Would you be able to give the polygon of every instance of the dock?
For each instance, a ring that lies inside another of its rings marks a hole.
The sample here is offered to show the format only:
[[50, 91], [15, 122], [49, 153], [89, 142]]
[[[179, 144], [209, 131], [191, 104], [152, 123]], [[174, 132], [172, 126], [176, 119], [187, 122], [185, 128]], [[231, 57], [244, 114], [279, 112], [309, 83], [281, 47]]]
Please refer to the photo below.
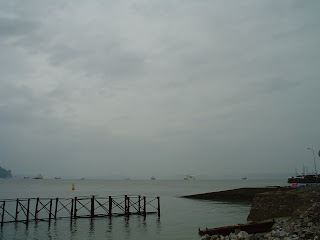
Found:
[[160, 197], [135, 196], [123, 195], [121, 196], [109, 196], [105, 197], [95, 196], [80, 196], [72, 198], [28, 198], [6, 199], [0, 199], [0, 217], [1, 227], [4, 223], [17, 222], [22, 222], [27, 224], [31, 221], [49, 221], [61, 218], [70, 218], [71, 220], [77, 218], [85, 218], [108, 217], [118, 216], [141, 215], [145, 217], [148, 214], [157, 214], [160, 218]]

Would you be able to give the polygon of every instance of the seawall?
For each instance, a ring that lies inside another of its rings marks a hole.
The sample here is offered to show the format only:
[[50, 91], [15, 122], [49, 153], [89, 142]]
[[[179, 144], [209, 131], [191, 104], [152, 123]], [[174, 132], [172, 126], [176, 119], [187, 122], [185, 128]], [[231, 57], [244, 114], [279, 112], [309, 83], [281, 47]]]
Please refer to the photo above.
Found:
[[250, 212], [248, 216], [248, 221], [253, 221], [257, 222], [274, 218], [287, 217], [294, 217], [299, 215], [313, 204], [320, 201], [319, 187], [311, 186], [307, 186], [309, 187], [304, 187], [292, 189], [289, 191], [281, 191], [260, 193], [256, 194], [253, 201]]
[[185, 198], [198, 199], [208, 200], [225, 201], [248, 201], [252, 202], [257, 193], [258, 194], [268, 192], [274, 193], [275, 192], [285, 192], [293, 189], [286, 187], [271, 186], [273, 187], [250, 188], [242, 188], [229, 190], [214, 192], [204, 193], [191, 195], [181, 196]]

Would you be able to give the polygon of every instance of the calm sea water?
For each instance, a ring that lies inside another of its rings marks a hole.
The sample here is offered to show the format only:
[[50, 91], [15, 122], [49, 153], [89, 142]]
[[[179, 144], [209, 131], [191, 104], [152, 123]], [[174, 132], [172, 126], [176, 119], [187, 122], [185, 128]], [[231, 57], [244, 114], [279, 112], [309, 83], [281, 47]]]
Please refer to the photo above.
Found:
[[[245, 222], [251, 206], [243, 203], [230, 203], [179, 198], [179, 196], [184, 195], [232, 189], [242, 187], [277, 186], [287, 185], [285, 180], [197, 180], [193, 181], [177, 180], [102, 180], [83, 180], [45, 179], [41, 180], [27, 179], [0, 179], [0, 199], [11, 198], [44, 197], [48, 198], [96, 195], [104, 196], [115, 195], [137, 195], [160, 196], [161, 202], [161, 218], [159, 219], [156, 214], [148, 215], [145, 219], [141, 216], [119, 217], [108, 218], [84, 219], [75, 219], [71, 223], [70, 219], [63, 219], [53, 220], [50, 224], [46, 222], [32, 222], [27, 226], [23, 223], [6, 223], [0, 230], [0, 239], [103, 239], [118, 240], [137, 239], [141, 240], [152, 239], [170, 240], [174, 239], [178, 240], [199, 239], [198, 228], [214, 227]], [[72, 184], [75, 185], [76, 191], [71, 190]]]

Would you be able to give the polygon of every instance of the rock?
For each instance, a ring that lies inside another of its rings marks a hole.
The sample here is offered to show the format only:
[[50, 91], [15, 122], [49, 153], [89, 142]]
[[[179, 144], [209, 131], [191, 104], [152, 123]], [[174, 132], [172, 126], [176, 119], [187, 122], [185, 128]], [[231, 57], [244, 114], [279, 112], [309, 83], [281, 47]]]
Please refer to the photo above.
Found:
[[214, 235], [210, 237], [212, 238], [209, 240], [218, 240], [219, 238], [219, 236], [218, 235]]
[[242, 231], [239, 229], [235, 229], [234, 234], [236, 235], [240, 232]]
[[237, 235], [238, 239], [248, 239], [249, 238], [249, 234], [248, 233], [244, 231], [240, 231]]
[[206, 234], [202, 236], [202, 240], [210, 240], [211, 238], [211, 236], [207, 234]]
[[229, 239], [232, 240], [237, 240], [237, 236], [233, 233], [230, 233], [229, 235]]
[[284, 237], [288, 235], [287, 232], [280, 230], [282, 231], [279, 231], [277, 235], [281, 237]]

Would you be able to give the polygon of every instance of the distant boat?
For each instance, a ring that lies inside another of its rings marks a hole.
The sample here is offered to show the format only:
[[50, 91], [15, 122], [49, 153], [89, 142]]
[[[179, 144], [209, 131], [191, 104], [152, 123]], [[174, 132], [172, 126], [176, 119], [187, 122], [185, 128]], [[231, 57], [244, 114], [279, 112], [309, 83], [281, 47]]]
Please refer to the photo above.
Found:
[[85, 180], [85, 178], [81, 178], [81, 180]]
[[24, 179], [29, 179], [30, 177], [25, 176]]
[[195, 180], [195, 177], [191, 175], [185, 175], [184, 180]]
[[151, 180], [154, 180], [157, 179], [153, 176], [152, 175]]
[[297, 175], [296, 177], [292, 177], [288, 178], [287, 182], [290, 183], [320, 183], [320, 175], [316, 175], [314, 174], [312, 175], [308, 174], [310, 175]]
[[61, 177], [55, 177], [55, 179], [61, 179]]
[[34, 177], [34, 179], [43, 179], [43, 177], [40, 173], [38, 176]]
[[244, 180], [248, 179], [245, 177], [240, 178], [243, 180]]

